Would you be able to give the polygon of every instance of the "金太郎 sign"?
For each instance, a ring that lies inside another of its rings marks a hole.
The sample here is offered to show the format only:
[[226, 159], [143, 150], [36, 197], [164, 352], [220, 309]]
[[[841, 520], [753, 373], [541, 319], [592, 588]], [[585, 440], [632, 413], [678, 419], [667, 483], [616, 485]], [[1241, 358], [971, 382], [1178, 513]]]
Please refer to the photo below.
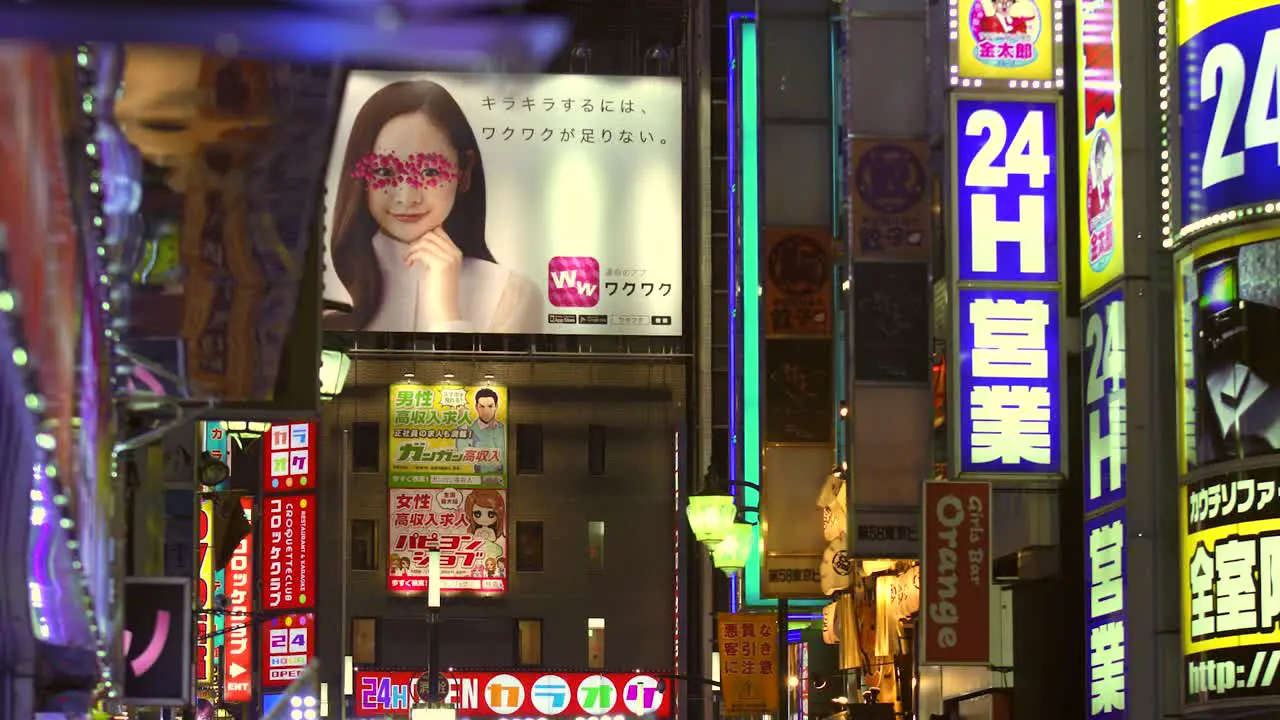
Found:
[[263, 450], [264, 467], [264, 490], [269, 493], [311, 489], [315, 487], [316, 468], [315, 423], [302, 422], [270, 426], [266, 439], [267, 446]]
[[1197, 704], [1223, 699], [1240, 699], [1280, 694], [1277, 671], [1280, 666], [1280, 591], [1271, 580], [1280, 572], [1280, 501], [1276, 494], [1280, 470], [1273, 468], [1213, 476], [1183, 486], [1180, 515], [1182, 522], [1182, 621], [1186, 703]]
[[1056, 290], [978, 289], [960, 288], [958, 296], [959, 328], [958, 398], [961, 472], [1006, 473], [1058, 473], [1061, 468], [1062, 428], [1061, 405], [1063, 377], [1059, 340], [1059, 294]]
[[990, 659], [990, 534], [988, 530], [992, 489], [989, 483], [927, 481], [924, 486], [924, 534], [921, 583], [921, 618], [923, 622], [921, 664], [987, 664]]
[[393, 487], [444, 487], [467, 486], [505, 487], [508, 449], [507, 426], [508, 409], [506, 388], [492, 385], [474, 386], [401, 384], [390, 386], [390, 469], [389, 484]]
[[428, 567], [430, 550], [440, 551], [441, 593], [499, 594], [506, 591], [508, 564], [507, 552], [506, 491], [483, 488], [391, 488], [389, 492], [389, 529], [388, 590], [398, 593], [417, 593], [428, 591]]
[[1084, 308], [1083, 315], [1085, 358], [1085, 393], [1086, 415], [1083, 440], [1086, 462], [1084, 476], [1086, 513], [1093, 512], [1124, 498], [1127, 461], [1127, 395], [1125, 357], [1125, 303], [1122, 289], [1114, 289]]
[[307, 608], [315, 604], [315, 525], [316, 511], [314, 493], [300, 495], [266, 496], [261, 527], [263, 533], [261, 570], [263, 578], [262, 598], [263, 610], [286, 610]]
[[[227, 606], [226, 635], [223, 652], [223, 701], [239, 703], [251, 701], [251, 678], [253, 626], [252, 619], [254, 584], [252, 534], [248, 534], [236, 548], [225, 573]], [[253, 499], [241, 497], [241, 505], [247, 519], [252, 519]]]
[[1080, 0], [1076, 5], [1078, 34], [1077, 81], [1079, 135], [1080, 141], [1077, 158], [1079, 177], [1086, 181], [1079, 183], [1081, 297], [1086, 300], [1124, 272], [1124, 240], [1122, 178], [1122, 106], [1120, 73], [1117, 64], [1120, 55], [1119, 20], [1116, 16], [1116, 0]]
[[1061, 27], [1061, 6], [1052, 4], [1047, 0], [952, 0], [952, 22], [958, 24], [953, 37], [953, 75], [955, 79], [984, 80], [989, 82], [1024, 81], [1048, 88], [1058, 81], [1056, 52], [1060, 42], [1060, 28], [1055, 42], [1055, 26]]
[[1121, 506], [1085, 521], [1087, 552], [1085, 572], [1089, 669], [1088, 680], [1090, 709], [1089, 717], [1113, 718], [1121, 717], [1126, 707], [1127, 643], [1125, 532], [1125, 508]]
[[770, 614], [718, 613], [718, 644], [721, 654], [721, 687], [725, 714], [771, 713], [777, 711], [779, 706], [777, 674], [783, 670], [778, 665], [778, 624], [775, 616]]
[[[356, 331], [679, 336], [682, 332], [682, 98], [679, 78], [570, 75], [514, 75], [355, 71], [349, 75], [338, 120], [327, 178], [326, 299], [352, 304], [353, 312], [339, 321], [343, 328]], [[419, 280], [427, 264], [407, 248], [406, 243], [467, 249], [454, 292], [441, 296]], [[448, 120], [464, 128], [451, 139], [413, 133], [412, 128], [444, 125], [439, 108], [454, 108]], [[434, 213], [422, 213], [424, 201], [447, 198]], [[379, 295], [358, 278], [380, 275]], [[418, 113], [386, 115], [390, 107], [423, 108]]]
[[1220, 212], [1280, 200], [1280, 127], [1275, 108], [1275, 88], [1280, 79], [1280, 6], [1271, 0], [1180, 0], [1177, 4], [1180, 130], [1181, 225], [1186, 228]]
[[[669, 718], [671, 714], [670, 681], [654, 675], [621, 673], [544, 673], [530, 672], [496, 673], [452, 671], [444, 673], [448, 691], [445, 701], [455, 706], [460, 714], [467, 717], [593, 717], [616, 716]], [[357, 716], [408, 715], [412, 704], [418, 701], [417, 682], [422, 673], [410, 671], [362, 670], [355, 674], [355, 712]]]
[[264, 687], [286, 687], [301, 675], [314, 656], [316, 637], [315, 615], [311, 613], [296, 613], [273, 618], [263, 624], [261, 632], [262, 640], [262, 669], [261, 680]]
[[958, 264], [957, 279], [962, 282], [1032, 282], [1053, 283], [1060, 282], [1060, 170], [1058, 140], [1058, 101], [959, 99], [954, 104], [953, 143], [956, 155], [955, 254]]

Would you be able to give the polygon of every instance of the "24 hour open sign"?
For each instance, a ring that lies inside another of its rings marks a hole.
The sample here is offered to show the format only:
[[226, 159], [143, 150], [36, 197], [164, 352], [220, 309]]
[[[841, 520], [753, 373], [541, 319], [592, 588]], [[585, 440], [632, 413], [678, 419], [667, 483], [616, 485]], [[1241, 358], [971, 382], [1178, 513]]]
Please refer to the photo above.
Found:
[[[672, 713], [667, 681], [645, 674], [603, 673], [519, 673], [448, 672], [448, 702], [456, 706], [460, 715], [471, 717], [631, 717], [652, 716], [668, 719]], [[417, 701], [416, 684], [421, 672], [369, 670], [356, 673], [355, 684], [356, 716], [408, 715], [410, 707]]]

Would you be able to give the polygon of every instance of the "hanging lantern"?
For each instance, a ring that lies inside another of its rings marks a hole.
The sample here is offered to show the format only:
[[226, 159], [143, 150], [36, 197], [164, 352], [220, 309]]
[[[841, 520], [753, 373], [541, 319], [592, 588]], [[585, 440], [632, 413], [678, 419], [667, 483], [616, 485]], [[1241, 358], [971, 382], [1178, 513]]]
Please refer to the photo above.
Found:
[[740, 572], [745, 567], [751, 550], [752, 531], [753, 525], [734, 521], [724, 537], [715, 547], [712, 551], [714, 566], [727, 573]]

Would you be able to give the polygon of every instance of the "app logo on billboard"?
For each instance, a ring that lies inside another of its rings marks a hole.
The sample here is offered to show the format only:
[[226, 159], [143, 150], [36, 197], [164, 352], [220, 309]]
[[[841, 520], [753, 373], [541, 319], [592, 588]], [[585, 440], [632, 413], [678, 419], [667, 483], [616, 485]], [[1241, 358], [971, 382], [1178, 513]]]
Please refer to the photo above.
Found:
[[493, 712], [500, 715], [508, 715], [518, 711], [525, 703], [525, 690], [519, 679], [507, 674], [503, 674], [494, 677], [487, 682], [484, 693], [484, 700]]
[[658, 681], [648, 676], [637, 676], [628, 681], [624, 690], [624, 704], [631, 713], [638, 716], [647, 715], [654, 712], [661, 706], [664, 694], [659, 688]]
[[593, 675], [583, 680], [579, 685], [577, 691], [578, 702], [584, 712], [592, 716], [604, 715], [612, 712], [617, 701], [617, 689], [613, 682], [608, 678], [602, 675]]
[[554, 307], [593, 307], [598, 304], [600, 297], [600, 268], [598, 260], [592, 257], [574, 257], [559, 256], [551, 258], [548, 264], [548, 300]]
[[571, 695], [569, 685], [565, 679], [555, 675], [546, 675], [538, 679], [533, 683], [530, 694], [534, 707], [541, 713], [548, 716], [554, 716], [564, 711], [569, 706]]

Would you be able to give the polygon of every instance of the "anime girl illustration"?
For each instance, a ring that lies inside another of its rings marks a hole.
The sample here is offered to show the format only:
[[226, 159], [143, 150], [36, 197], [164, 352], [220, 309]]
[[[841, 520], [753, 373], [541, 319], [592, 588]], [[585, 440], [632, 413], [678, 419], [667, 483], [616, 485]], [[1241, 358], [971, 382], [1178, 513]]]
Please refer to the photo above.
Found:
[[400, 332], [463, 332], [528, 333], [540, 331], [542, 300], [534, 283], [496, 262], [486, 243], [486, 198], [485, 169], [475, 134], [459, 104], [443, 86], [430, 80], [410, 80], [390, 83], [373, 94], [360, 109], [351, 128], [336, 189], [330, 248], [336, 273], [352, 297], [350, 316], [327, 315], [326, 323], [334, 329]]
[[1020, 67], [1031, 64], [1038, 58], [1035, 44], [1041, 32], [1041, 13], [1036, 0], [972, 0], [970, 17], [970, 28], [975, 42], [974, 53], [978, 60], [985, 64], [997, 67]]
[[506, 524], [505, 502], [501, 492], [489, 489], [475, 489], [469, 494], [464, 503], [464, 510], [468, 525], [468, 534], [496, 543], [498, 539], [505, 536]]
[[1099, 129], [1093, 138], [1086, 178], [1087, 212], [1089, 232], [1089, 262], [1092, 269], [1099, 271], [1106, 267], [1112, 255], [1114, 244], [1114, 183], [1115, 163], [1113, 143], [1109, 134], [1103, 129]]

